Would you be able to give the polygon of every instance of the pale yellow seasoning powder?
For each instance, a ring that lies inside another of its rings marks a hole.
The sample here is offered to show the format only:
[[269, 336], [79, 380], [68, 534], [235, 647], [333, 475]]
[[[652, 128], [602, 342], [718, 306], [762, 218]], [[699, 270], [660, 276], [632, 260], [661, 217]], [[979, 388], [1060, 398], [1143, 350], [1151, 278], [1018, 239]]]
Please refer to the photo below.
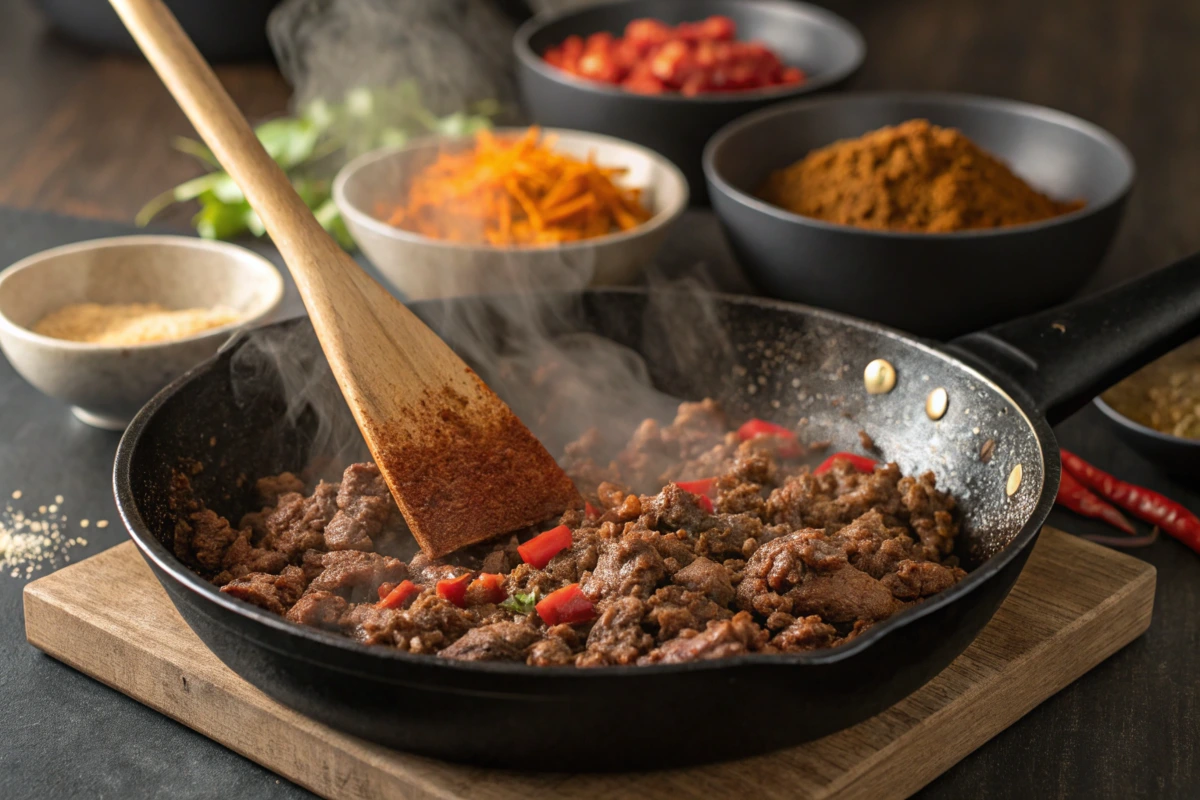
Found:
[[33, 328], [34, 333], [54, 338], [78, 342], [108, 345], [134, 345], [179, 339], [238, 321], [242, 317], [238, 312], [225, 307], [172, 310], [158, 304], [121, 304], [105, 305], [93, 303], [67, 305], [43, 317]]

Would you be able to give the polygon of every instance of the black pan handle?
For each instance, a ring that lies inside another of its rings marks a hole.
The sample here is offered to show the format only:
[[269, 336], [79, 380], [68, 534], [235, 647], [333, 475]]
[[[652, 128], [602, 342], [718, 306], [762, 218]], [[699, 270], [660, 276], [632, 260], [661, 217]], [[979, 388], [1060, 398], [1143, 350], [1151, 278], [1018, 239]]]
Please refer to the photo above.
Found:
[[954, 339], [947, 348], [1001, 379], [1006, 378], [1025, 389], [1052, 425], [1056, 424], [1084, 406], [1096, 395], [1151, 361], [1200, 335], [1200, 252], [1143, 277], [1099, 294]]

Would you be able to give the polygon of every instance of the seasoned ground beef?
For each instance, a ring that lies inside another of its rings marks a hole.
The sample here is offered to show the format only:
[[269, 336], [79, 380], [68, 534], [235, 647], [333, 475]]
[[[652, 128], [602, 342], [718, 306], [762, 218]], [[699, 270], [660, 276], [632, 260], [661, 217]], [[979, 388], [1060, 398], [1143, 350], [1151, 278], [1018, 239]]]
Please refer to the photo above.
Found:
[[363, 643], [453, 659], [522, 662], [536, 666], [605, 667], [715, 659], [751, 653], [793, 653], [838, 646], [904, 609], [952, 586], [966, 575], [951, 554], [958, 529], [952, 497], [937, 489], [933, 473], [905, 477], [894, 464], [881, 464], [868, 475], [844, 460], [816, 475], [795, 435], [774, 433], [747, 438], [732, 430], [718, 404], [710, 400], [682, 404], [673, 423], [643, 422], [619, 452], [605, 451], [600, 433], [592, 430], [566, 448], [563, 463], [587, 501], [585, 509], [570, 509], [558, 520], [435, 560], [417, 552], [377, 467], [368, 463], [349, 465], [339, 482], [308, 486], [291, 472], [257, 481], [261, 509], [245, 515], [236, 528], [193, 497], [186, 472], [173, 477], [176, 555], [227, 593], [300, 624], [344, 634]]

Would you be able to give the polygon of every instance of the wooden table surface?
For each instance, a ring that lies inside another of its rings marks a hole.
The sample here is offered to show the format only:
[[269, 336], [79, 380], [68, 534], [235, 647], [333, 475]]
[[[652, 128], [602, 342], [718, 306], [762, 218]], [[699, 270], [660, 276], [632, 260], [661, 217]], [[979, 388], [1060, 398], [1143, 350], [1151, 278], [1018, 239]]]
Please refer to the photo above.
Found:
[[[1094, 286], [1114, 283], [1200, 249], [1200, 27], [1200, 1], [1178, 0], [826, 0], [824, 4], [856, 23], [866, 38], [869, 58], [851, 88], [954, 90], [1011, 97], [1073, 112], [1110, 130], [1127, 144], [1137, 161], [1139, 176], [1123, 228]], [[1150, 633], [950, 771], [921, 794], [930, 798], [1105, 797], [1198, 797], [1196, 746], [1200, 715], [1200, 591], [1188, 550], [1166, 540], [1141, 553], [1160, 569], [1159, 597]], [[199, 172], [196, 164], [169, 149], [170, 137], [190, 128], [148, 67], [137, 59], [85, 52], [47, 32], [29, 0], [0, 0], [0, 204], [126, 222], [149, 197]], [[303, 797], [236, 755], [188, 743], [163, 730], [162, 741], [183, 782], [203, 796], [204, 774], [261, 797]], [[1086, 456], [1154, 486], [1171, 486], [1123, 446], [1097, 434], [1095, 414], [1089, 410], [1059, 429], [1063, 439]], [[248, 116], [260, 119], [285, 110], [289, 90], [271, 66], [223, 66], [218, 73]], [[19, 785], [34, 798], [56, 786], [68, 795], [80, 779], [66, 763], [34, 781], [27, 773]], [[141, 758], [123, 751], [121, 764], [133, 774], [155, 775], [152, 752]], [[128, 731], [157, 729], [157, 722], [121, 705]], [[83, 747], [100, 746], [92, 731], [56, 732]], [[1099, 530], [1056, 512], [1058, 526]], [[9, 772], [20, 763], [5, 764], [4, 745], [0, 745], [0, 769]], [[102, 485], [95, 502], [112, 502]], [[1166, 696], [1148, 695], [1148, 684]]]

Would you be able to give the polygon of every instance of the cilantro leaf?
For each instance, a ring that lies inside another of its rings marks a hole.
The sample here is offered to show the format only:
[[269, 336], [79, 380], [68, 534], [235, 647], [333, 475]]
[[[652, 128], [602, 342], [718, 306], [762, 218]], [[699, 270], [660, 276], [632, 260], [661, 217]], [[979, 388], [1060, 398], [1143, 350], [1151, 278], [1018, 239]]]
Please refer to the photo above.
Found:
[[[468, 135], [491, 126], [491, 118], [503, 110], [495, 100], [483, 100], [467, 110], [439, 118], [423, 105], [419, 86], [413, 81], [404, 81], [393, 86], [376, 88], [361, 87], [347, 92], [340, 104], [320, 99], [308, 103], [297, 116], [276, 118], [260, 125], [254, 131], [270, 155], [282, 167], [305, 202], [323, 226], [348, 250], [355, 245], [329, 195], [329, 181], [338, 163], [373, 148], [401, 146], [415, 136], [437, 133], [455, 136]], [[261, 222], [234, 181], [221, 170], [209, 148], [194, 140], [181, 137], [174, 139], [173, 147], [201, 161], [210, 171], [152, 199], [136, 216], [137, 225], [143, 226], [172, 204], [197, 200], [201, 207], [192, 222], [204, 238], [228, 239], [248, 233], [259, 237], [265, 233]], [[537, 601], [530, 595], [528, 606]]]
[[500, 604], [500, 607], [510, 611], [516, 614], [527, 615], [534, 613], [536, 604], [538, 601], [537, 590], [527, 594], [519, 593], [515, 593]]

